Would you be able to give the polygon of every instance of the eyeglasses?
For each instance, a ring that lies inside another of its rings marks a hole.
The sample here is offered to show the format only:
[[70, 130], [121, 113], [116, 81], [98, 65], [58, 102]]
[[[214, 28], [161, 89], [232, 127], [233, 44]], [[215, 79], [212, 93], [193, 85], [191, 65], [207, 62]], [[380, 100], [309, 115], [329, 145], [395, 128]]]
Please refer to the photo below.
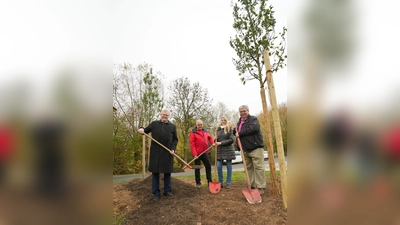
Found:
[[163, 116], [170, 116], [167, 114], [160, 114]]
[[247, 112], [247, 110], [243, 110], [238, 112], [243, 113]]
[[199, 126], [203, 126], [203, 124], [196, 124]]

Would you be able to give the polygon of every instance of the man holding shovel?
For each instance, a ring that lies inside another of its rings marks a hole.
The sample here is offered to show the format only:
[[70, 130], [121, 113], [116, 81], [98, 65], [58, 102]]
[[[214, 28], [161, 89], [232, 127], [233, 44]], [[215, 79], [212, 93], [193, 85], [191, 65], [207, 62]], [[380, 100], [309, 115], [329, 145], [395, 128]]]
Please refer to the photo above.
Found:
[[237, 128], [233, 126], [233, 132], [236, 137], [239, 138], [242, 146], [238, 147], [243, 150], [245, 163], [247, 168], [252, 189], [258, 188], [260, 195], [264, 194], [266, 185], [266, 181], [264, 161], [264, 147], [262, 134], [260, 129], [260, 125], [258, 120], [256, 116], [249, 115], [249, 109], [247, 105], [241, 105], [239, 109], [240, 118], [237, 124]]
[[[153, 121], [152, 123], [145, 128], [137, 129], [140, 134], [148, 133], [152, 132], [152, 139], [155, 139], [151, 142], [149, 167], [148, 169], [152, 174], [152, 193], [154, 194], [153, 199], [154, 203], [158, 201], [161, 194], [159, 184], [159, 177], [160, 173], [164, 173], [164, 195], [170, 197], [174, 196], [171, 192], [171, 173], [173, 172], [174, 156], [174, 152], [176, 148], [178, 141], [176, 130], [176, 126], [169, 121], [170, 111], [164, 108], [160, 114], [160, 120]], [[166, 151], [163, 147], [154, 141], [155, 140], [170, 149], [170, 152]]]
[[[206, 176], [208, 183], [212, 182], [211, 171], [211, 165], [209, 157], [208, 142], [210, 142], [212, 146], [216, 146], [213, 139], [209, 132], [203, 128], [203, 123], [200, 119], [196, 121], [196, 126], [192, 131], [190, 134], [190, 141], [191, 149], [193, 157], [195, 157], [195, 165], [200, 165], [200, 160], [202, 161], [205, 167], [206, 172]], [[195, 175], [196, 187], [201, 187], [200, 170], [201, 169], [195, 169]], [[201, 153], [206, 150], [208, 151], [203, 154], [201, 154]]]

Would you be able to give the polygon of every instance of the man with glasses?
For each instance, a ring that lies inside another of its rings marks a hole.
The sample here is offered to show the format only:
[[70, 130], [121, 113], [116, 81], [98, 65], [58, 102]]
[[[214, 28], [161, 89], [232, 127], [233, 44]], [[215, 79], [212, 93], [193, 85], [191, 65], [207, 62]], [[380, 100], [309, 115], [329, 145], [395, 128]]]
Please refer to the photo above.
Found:
[[244, 152], [244, 159], [246, 163], [247, 168], [252, 189], [258, 188], [260, 195], [264, 194], [266, 185], [266, 181], [264, 159], [264, 147], [262, 134], [260, 129], [260, 125], [258, 120], [256, 116], [249, 115], [249, 109], [247, 105], [243, 105], [239, 107], [240, 118], [237, 124], [233, 129], [233, 132], [235, 136], [240, 138], [241, 146], [239, 146]]
[[152, 174], [152, 185], [153, 201], [156, 202], [158, 201], [161, 193], [160, 191], [159, 182], [160, 178], [159, 177], [160, 173], [164, 173], [164, 195], [168, 197], [172, 197], [173, 195], [171, 191], [171, 174], [173, 171], [174, 158], [173, 154], [175, 151], [178, 141], [176, 129], [176, 126], [169, 121], [170, 110], [164, 108], [160, 114], [160, 120], [153, 121], [152, 123], [145, 128], [142, 127], [137, 131], [141, 134], [148, 133], [152, 132], [152, 137], [170, 150], [170, 152], [166, 151], [163, 147], [153, 141], [151, 142], [150, 153], [150, 160], [148, 169]]
[[[195, 159], [195, 165], [200, 165], [200, 160], [202, 161], [205, 167], [206, 172], [206, 176], [208, 183], [212, 182], [211, 169], [211, 165], [210, 161], [209, 156], [210, 151], [209, 150], [200, 156], [197, 155], [199, 155], [209, 147], [208, 141], [209, 142], [210, 142], [212, 146], [216, 146], [213, 139], [209, 132], [203, 128], [203, 123], [200, 119], [196, 121], [196, 126], [192, 131], [190, 134], [190, 143], [192, 154]], [[195, 169], [195, 175], [196, 187], [201, 188], [200, 170], [201, 169]]]

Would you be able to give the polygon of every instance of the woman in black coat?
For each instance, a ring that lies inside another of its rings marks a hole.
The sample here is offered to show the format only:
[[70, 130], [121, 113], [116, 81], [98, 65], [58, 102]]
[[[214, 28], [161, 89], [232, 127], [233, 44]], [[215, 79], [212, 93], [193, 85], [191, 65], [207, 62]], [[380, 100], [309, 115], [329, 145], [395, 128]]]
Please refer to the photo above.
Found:
[[218, 123], [216, 131], [217, 135], [216, 137], [217, 153], [217, 162], [218, 174], [219, 182], [221, 183], [221, 187], [223, 187], [223, 173], [222, 171], [223, 161], [226, 160], [227, 170], [226, 188], [230, 188], [232, 173], [232, 160], [236, 158], [234, 150], [233, 141], [234, 143], [234, 138], [230, 124], [227, 120], [226, 117], [222, 117], [219, 124]]

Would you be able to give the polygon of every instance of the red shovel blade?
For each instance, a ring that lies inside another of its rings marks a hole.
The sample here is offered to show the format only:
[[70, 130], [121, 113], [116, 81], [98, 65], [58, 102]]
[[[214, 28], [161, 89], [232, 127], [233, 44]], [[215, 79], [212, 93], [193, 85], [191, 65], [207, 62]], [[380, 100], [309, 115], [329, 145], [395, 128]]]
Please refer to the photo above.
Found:
[[241, 191], [243, 192], [243, 193], [247, 200], [250, 204], [261, 203], [262, 200], [259, 192], [258, 189], [246, 189]]
[[221, 183], [219, 182], [209, 182], [209, 189], [211, 193], [216, 193], [220, 192], [221, 188]]

